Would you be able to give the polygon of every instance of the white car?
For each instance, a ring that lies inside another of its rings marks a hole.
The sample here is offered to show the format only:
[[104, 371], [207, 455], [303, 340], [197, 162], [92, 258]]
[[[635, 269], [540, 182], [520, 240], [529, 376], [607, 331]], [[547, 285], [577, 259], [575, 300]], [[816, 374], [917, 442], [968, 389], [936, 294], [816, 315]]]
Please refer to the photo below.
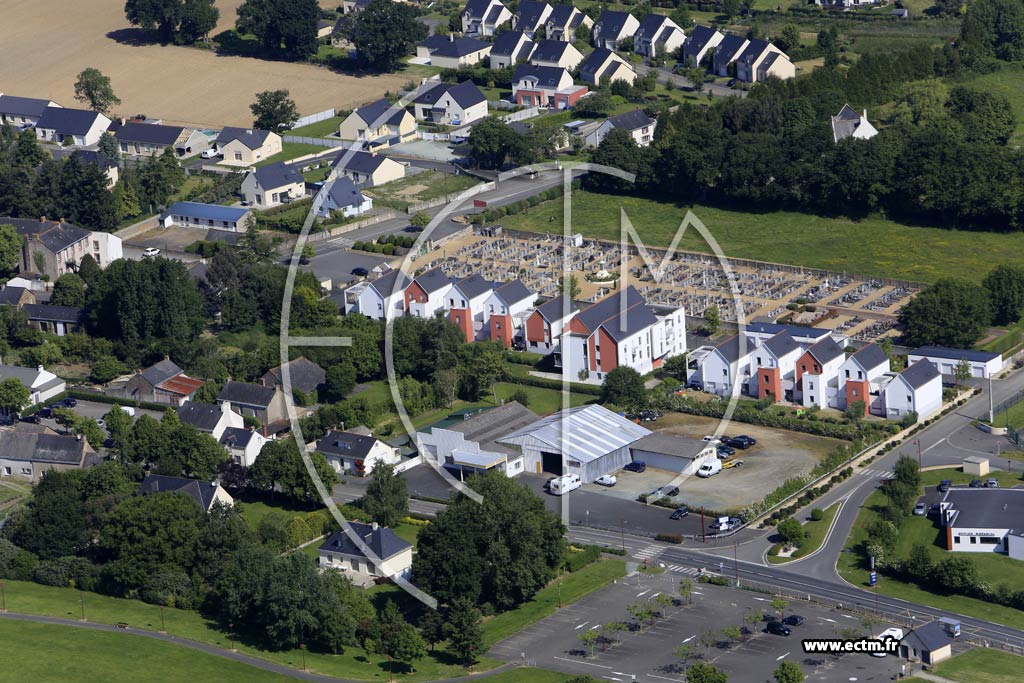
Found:
[[715, 442], [719, 442], [721, 438], [711, 435], [705, 435], [702, 440], [705, 442], [713, 443]]
[[200, 156], [205, 159], [210, 159], [222, 156], [222, 153], [215, 148], [210, 148], [202, 152]]
[[603, 486], [612, 487], [617, 483], [617, 479], [615, 475], [606, 474], [602, 476], [595, 479], [595, 483]]
[[[877, 637], [878, 640], [885, 641], [890, 638], [899, 641], [903, 640], [904, 634], [902, 629], [895, 627], [891, 627], [880, 633]], [[877, 657], [885, 657], [887, 653], [885, 652], [872, 652], [871, 655]]]
[[143, 257], [154, 257], [160, 254], [161, 249], [153, 247], [148, 247], [143, 252]]

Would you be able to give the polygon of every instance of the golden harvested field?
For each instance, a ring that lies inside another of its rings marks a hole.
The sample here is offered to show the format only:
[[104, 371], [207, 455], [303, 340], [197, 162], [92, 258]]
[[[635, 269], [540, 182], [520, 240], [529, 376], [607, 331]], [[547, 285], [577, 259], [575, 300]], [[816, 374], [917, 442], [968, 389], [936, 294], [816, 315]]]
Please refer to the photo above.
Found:
[[[50, 98], [66, 106], [76, 106], [72, 90], [78, 72], [87, 67], [95, 67], [111, 78], [113, 87], [123, 103], [114, 114], [130, 116], [141, 113], [170, 122], [214, 127], [252, 124], [248, 107], [257, 91], [288, 88], [302, 115], [333, 107], [346, 109], [382, 96], [386, 90], [394, 90], [410, 79], [400, 74], [360, 77], [337, 74], [318, 66], [218, 56], [211, 51], [171, 46], [124, 44], [136, 35], [123, 15], [124, 0], [4, 0], [0, 5], [0, 92], [17, 96]], [[232, 26], [241, 0], [216, 0], [221, 13], [219, 31]]]

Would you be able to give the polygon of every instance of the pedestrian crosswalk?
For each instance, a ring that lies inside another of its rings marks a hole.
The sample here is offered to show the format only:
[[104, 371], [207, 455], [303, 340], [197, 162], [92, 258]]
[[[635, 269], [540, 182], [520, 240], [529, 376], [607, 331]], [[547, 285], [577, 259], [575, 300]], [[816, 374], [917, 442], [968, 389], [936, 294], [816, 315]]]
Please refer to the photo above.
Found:
[[633, 557], [642, 560], [648, 560], [658, 555], [661, 551], [662, 547], [655, 545], [649, 545], [634, 554]]
[[862, 470], [857, 473], [861, 476], [886, 480], [893, 478], [894, 474], [893, 470], [885, 470], [868, 468]]
[[692, 576], [697, 576], [700, 572], [699, 568], [693, 567], [686, 567], [674, 564], [669, 564], [665, 566], [666, 570]]

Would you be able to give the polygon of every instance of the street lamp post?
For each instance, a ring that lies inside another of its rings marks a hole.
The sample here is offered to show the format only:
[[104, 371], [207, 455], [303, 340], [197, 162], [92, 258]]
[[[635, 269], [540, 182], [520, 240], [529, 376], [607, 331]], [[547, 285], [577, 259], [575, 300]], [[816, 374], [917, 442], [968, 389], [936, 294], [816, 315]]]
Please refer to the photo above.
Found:
[[7, 612], [6, 608], [5, 591], [5, 583], [2, 581], [0, 581], [0, 612]]
[[919, 466], [919, 470], [923, 469], [922, 458], [922, 452], [920, 439], [916, 439], [915, 442], [917, 446], [918, 454]]
[[302, 664], [304, 673], [307, 669], [306, 665], [305, 650], [305, 644], [300, 642], [299, 646], [302, 654]]
[[234, 644], [234, 623], [229, 623], [229, 641], [231, 644], [231, 648], [230, 648], [232, 652], [236, 651], [236, 648]]
[[621, 540], [622, 550], [625, 554], [624, 534], [624, 530], [626, 522], [624, 519], [622, 519], [620, 528], [621, 536]]
[[81, 619], [81, 621], [86, 621], [84, 606], [84, 592], [80, 592]]
[[166, 633], [165, 623], [164, 616], [164, 609], [165, 609], [164, 605], [160, 605], [161, 627], [161, 632]]

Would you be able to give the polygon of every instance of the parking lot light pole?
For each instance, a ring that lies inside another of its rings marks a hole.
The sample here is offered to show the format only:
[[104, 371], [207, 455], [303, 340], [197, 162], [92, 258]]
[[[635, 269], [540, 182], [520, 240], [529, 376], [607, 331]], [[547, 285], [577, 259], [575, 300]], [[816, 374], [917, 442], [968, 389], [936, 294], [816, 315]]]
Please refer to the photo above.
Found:
[[734, 562], [735, 580], [735, 584], [738, 588], [740, 585], [738, 570], [738, 559], [737, 555], [738, 545], [738, 541], [734, 540]]

